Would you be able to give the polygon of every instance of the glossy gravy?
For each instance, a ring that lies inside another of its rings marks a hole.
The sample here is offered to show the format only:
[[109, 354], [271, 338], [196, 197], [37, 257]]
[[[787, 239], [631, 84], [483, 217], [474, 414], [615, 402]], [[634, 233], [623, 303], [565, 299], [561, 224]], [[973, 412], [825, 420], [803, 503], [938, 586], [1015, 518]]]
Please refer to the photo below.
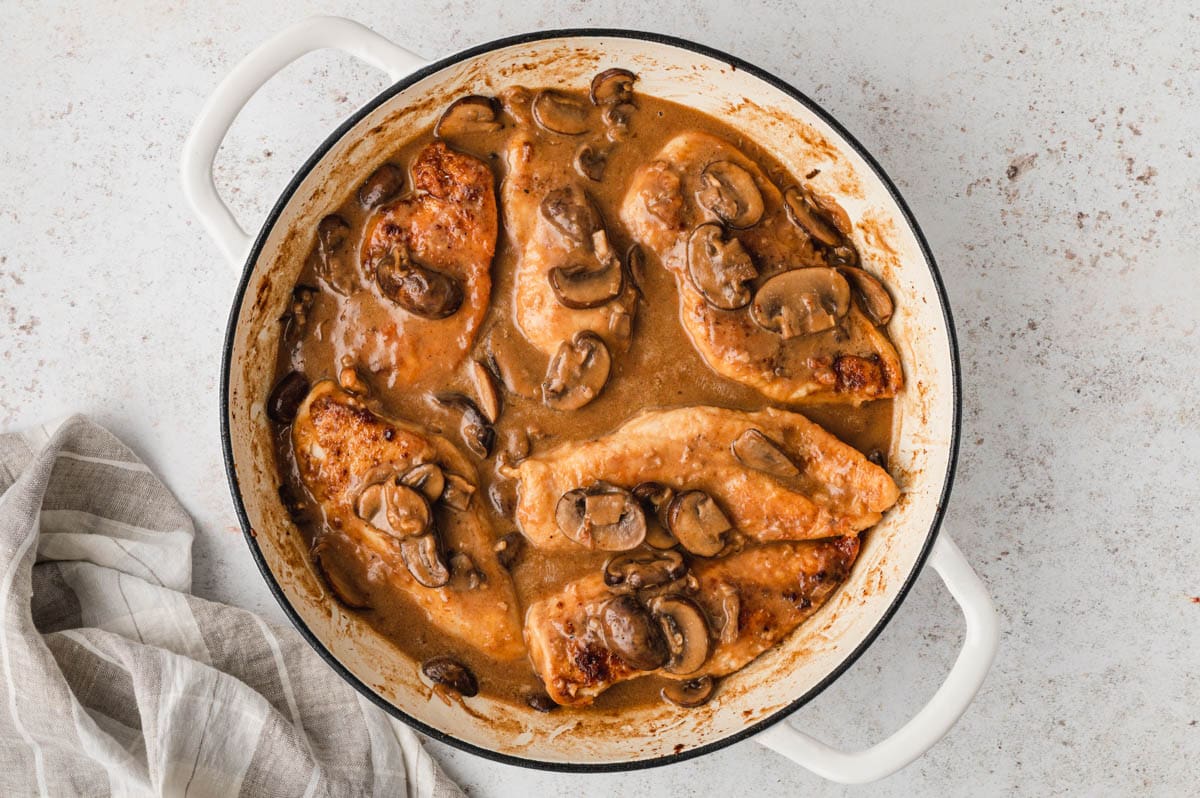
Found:
[[[716, 374], [700, 358], [681, 325], [675, 278], [647, 251], [631, 348], [613, 359], [613, 369], [600, 396], [580, 409], [564, 413], [549, 409], [540, 402], [502, 391], [503, 410], [494, 426], [497, 440], [489, 459], [469, 455], [480, 471], [478, 498], [485, 503], [496, 538], [513, 531], [514, 484], [497, 473], [497, 465], [565, 442], [587, 440], [607, 433], [644, 408], [686, 405], [712, 405], [754, 411], [773, 404], [757, 391]], [[332, 288], [338, 277], [324, 269], [318, 248], [314, 248], [298, 281], [297, 315], [285, 316], [277, 377], [300, 371], [311, 382], [338, 378], [347, 366], [354, 367], [368, 390], [368, 405], [385, 416], [412, 421], [461, 445], [458, 413], [435, 402], [432, 395], [452, 391], [474, 396], [467, 361], [450, 375], [412, 384], [399, 384], [378, 339], [378, 330], [402, 322], [392, 305], [366, 289], [345, 295]], [[632, 242], [617, 213], [635, 169], [653, 159], [663, 145], [682, 130], [705, 131], [732, 142], [758, 163], [777, 186], [799, 181], [757, 145], [718, 120], [684, 106], [638, 94], [637, 111], [626, 137], [610, 150], [601, 181], [584, 181], [604, 220], [615, 251], [624, 253]], [[375, 597], [373, 608], [360, 611], [366, 620], [418, 663], [438, 655], [451, 655], [472, 670], [484, 695], [523, 704], [543, 687], [527, 661], [497, 664], [441, 632], [403, 596]], [[857, 405], [827, 403], [791, 406], [880, 463], [891, 445], [892, 400], [884, 399]], [[559, 588], [565, 582], [601, 569], [609, 554], [579, 549], [560, 554], [543, 553], [527, 545], [511, 571], [523, 607]], [[474, 357], [483, 360], [485, 343], [491, 335], [521, 340], [513, 320], [513, 277], [517, 250], [504, 229], [501, 209], [501, 228], [492, 268], [491, 306], [475, 343]], [[322, 535], [334, 535], [299, 479], [287, 426], [279, 426], [276, 449], [286, 501], [310, 543]], [[492, 167], [498, 192], [506, 173], [505, 152], [512, 125], [504, 129], [446, 137], [453, 149], [476, 156]], [[663, 678], [649, 676], [613, 686], [586, 709], [557, 711], [618, 712], [624, 707], [658, 700]], [[357, 252], [370, 211], [353, 195], [335, 212], [348, 223], [352, 251]], [[417, 152], [435, 137], [432, 128], [398, 146], [387, 162], [400, 168], [410, 186], [409, 167]], [[603, 130], [563, 143], [562, 137], [545, 135], [542, 143], [559, 157], [571, 160], [579, 144], [589, 138], [608, 147]], [[529, 347], [530, 372], [544, 374], [547, 357]], [[588, 104], [587, 92], [562, 92]]]

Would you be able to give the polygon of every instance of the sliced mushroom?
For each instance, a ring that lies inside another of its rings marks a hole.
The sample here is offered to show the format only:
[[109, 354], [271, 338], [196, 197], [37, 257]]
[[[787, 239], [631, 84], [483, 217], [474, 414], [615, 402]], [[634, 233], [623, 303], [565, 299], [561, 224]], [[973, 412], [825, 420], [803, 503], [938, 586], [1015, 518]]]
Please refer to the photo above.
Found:
[[860, 268], [841, 267], [840, 272], [852, 286], [860, 307], [876, 326], [882, 326], [888, 323], [894, 311], [894, 304], [887, 290], [875, 276]]
[[677, 495], [671, 502], [668, 511], [668, 528], [688, 552], [705, 557], [713, 557], [724, 547], [723, 535], [732, 528], [730, 521], [715, 501], [705, 491], [691, 490]]
[[385, 163], [375, 170], [358, 189], [358, 198], [363, 207], [371, 209], [393, 198], [399, 194], [404, 184], [404, 172], [398, 167], [389, 163]]
[[630, 245], [625, 255], [625, 268], [632, 285], [639, 295], [644, 295], [643, 287], [645, 282], [646, 272], [646, 256], [642, 247], [636, 243]]
[[826, 255], [829, 265], [839, 267], [857, 267], [859, 263], [859, 258], [858, 253], [854, 246], [848, 243], [844, 243], [829, 250]]
[[470, 398], [458, 393], [448, 393], [435, 396], [435, 401], [443, 406], [461, 413], [460, 434], [466, 446], [480, 458], [487, 458], [490, 454], [495, 441], [495, 432], [485, 416]]
[[406, 538], [400, 542], [400, 550], [403, 561], [414, 579], [423, 586], [431, 588], [444, 587], [449, 581], [451, 574], [442, 560], [436, 535], [431, 532], [417, 537]]
[[590, 180], [597, 182], [601, 181], [607, 164], [607, 156], [605, 152], [596, 149], [590, 144], [585, 143], [578, 148], [574, 160], [574, 167], [580, 175]]
[[601, 116], [606, 129], [606, 136], [610, 141], [617, 142], [626, 138], [629, 132], [629, 125], [636, 110], [636, 106], [629, 102], [607, 105], [604, 109]]
[[539, 712], [548, 713], [556, 710], [559, 706], [550, 696], [544, 693], [531, 693], [526, 698], [526, 704], [533, 709]]
[[496, 99], [477, 95], [470, 95], [457, 100], [448, 107], [435, 126], [434, 135], [438, 137], [451, 137], [474, 133], [484, 133], [497, 131], [504, 126], [498, 119]]
[[795, 463], [769, 438], [757, 429], [748, 429], [738, 436], [731, 444], [731, 450], [737, 460], [746, 466], [775, 476], [787, 478], [798, 476], [800, 472]]
[[714, 213], [730, 227], [738, 229], [747, 228], [755, 224], [761, 219], [764, 209], [763, 197], [751, 173], [740, 165], [730, 161], [718, 161], [708, 165], [701, 174], [700, 183], [701, 187], [697, 193], [697, 199], [700, 204]]
[[554, 227], [570, 240], [580, 245], [590, 244], [596, 231], [603, 229], [603, 224], [600, 216], [593, 203], [584, 191], [575, 186], [565, 186], [549, 191], [540, 205], [540, 212]]
[[626, 551], [639, 545], [644, 539], [646, 531], [645, 515], [640, 505], [629, 492], [621, 488], [603, 483], [598, 483], [587, 488], [578, 488], [564, 493], [556, 507], [556, 523], [561, 532], [571, 540], [587, 548], [605, 551]]
[[427, 678], [436, 683], [455, 691], [465, 697], [475, 696], [478, 692], [478, 683], [472, 672], [463, 664], [448, 656], [438, 656], [426, 661], [422, 666], [422, 671]]
[[424, 463], [413, 467], [401, 477], [401, 483], [418, 491], [431, 503], [438, 501], [444, 492], [446, 481], [445, 476], [441, 468], [436, 463]]
[[655, 549], [672, 549], [680, 542], [673, 536], [667, 527], [667, 511], [674, 496], [674, 489], [656, 482], [644, 482], [634, 487], [633, 493], [647, 511], [648, 517], [646, 543]]
[[637, 78], [635, 74], [626, 69], [616, 68], [610, 68], [596, 75], [592, 80], [589, 94], [591, 102], [595, 105], [603, 105], [627, 103], [632, 101], [633, 92], [632, 87]]
[[589, 112], [587, 107], [572, 98], [553, 90], [543, 90], [536, 95], [531, 106], [534, 118], [540, 126], [549, 131], [566, 135], [577, 135], [587, 132]]
[[331, 289], [343, 295], [350, 293], [356, 286], [356, 270], [349, 251], [350, 227], [347, 221], [338, 215], [328, 215], [320, 221], [317, 228], [319, 263], [318, 274]]
[[736, 588], [724, 582], [718, 584], [716, 592], [719, 597], [722, 614], [722, 624], [719, 637], [721, 643], [732, 644], [736, 639], [740, 630], [740, 596]]
[[445, 476], [445, 487], [440, 500], [450, 508], [459, 511], [466, 511], [477, 488], [464, 477], [448, 472]]
[[749, 303], [753, 295], [747, 283], [757, 277], [758, 273], [749, 255], [737, 239], [725, 240], [721, 226], [713, 222], [698, 226], [690, 236], [688, 247], [688, 269], [692, 282], [708, 303], [720, 309], [733, 310], [743, 307]]
[[309, 383], [304, 374], [298, 371], [292, 371], [279, 380], [270, 392], [266, 405], [267, 415], [273, 421], [280, 424], [290, 424], [298, 413], [299, 407], [309, 392]]
[[665, 640], [661, 626], [632, 595], [621, 595], [607, 601], [600, 610], [601, 626], [606, 647], [632, 668], [645, 671], [654, 670], [666, 664], [671, 653]]
[[759, 326], [786, 339], [819, 333], [834, 327], [848, 312], [850, 300], [850, 288], [845, 278], [836, 269], [824, 267], [812, 267], [787, 271], [770, 278], [759, 287], [750, 310], [751, 316]]
[[499, 539], [494, 546], [498, 562], [507, 570], [511, 570], [518, 560], [524, 548], [525, 540], [519, 532], [510, 532]]
[[463, 300], [463, 292], [458, 280], [451, 276], [424, 266], [412, 259], [406, 247], [398, 242], [376, 260], [375, 268], [376, 280], [383, 295], [407, 311], [423, 318], [440, 319], [454, 314], [459, 308]]
[[512, 518], [514, 514], [517, 500], [516, 491], [516, 481], [508, 479], [497, 479], [490, 484], [487, 491], [489, 501], [496, 514], [503, 518]]
[[607, 303], [620, 295], [624, 284], [624, 275], [618, 259], [612, 258], [606, 262], [598, 265], [594, 263], [579, 263], [564, 267], [555, 267], [548, 273], [549, 281], [558, 301], [566, 307], [574, 309], [594, 308]]
[[486, 419], [491, 423], [495, 423], [499, 417], [501, 410], [501, 399], [492, 374], [481, 362], [472, 360], [468, 366], [469, 374], [478, 402], [478, 407]]
[[687, 569], [682, 554], [675, 550], [661, 551], [648, 551], [642, 550], [621, 553], [610, 558], [604, 566], [604, 580], [606, 585], [637, 590], [659, 586], [681, 578]]
[[589, 330], [576, 332], [571, 341], [563, 341], [548, 366], [546, 377], [542, 385], [543, 401], [549, 407], [556, 410], [575, 410], [589, 403], [601, 392], [607, 380], [611, 366], [611, 360], [607, 347], [599, 336]]
[[702, 610], [690, 599], [676, 595], [657, 596], [649, 602], [649, 607], [659, 624], [670, 656], [664, 667], [668, 672], [682, 675], [694, 673], [701, 668], [708, 657], [710, 647], [709, 628]]
[[687, 681], [671, 681], [664, 685], [660, 692], [660, 696], [665, 700], [683, 708], [694, 708], [702, 705], [710, 699], [715, 691], [715, 683], [711, 676], [706, 675]]
[[358, 516], [373, 527], [391, 536], [402, 539], [422, 535], [431, 527], [432, 516], [428, 502], [420, 492], [406, 485], [398, 484], [393, 478], [389, 480], [368, 485], [360, 492], [355, 504], [355, 511]]
[[789, 217], [793, 223], [800, 227], [813, 239], [819, 243], [829, 247], [835, 247], [842, 243], [843, 237], [833, 221], [829, 219], [812, 192], [801, 187], [793, 186], [784, 191], [784, 203]]

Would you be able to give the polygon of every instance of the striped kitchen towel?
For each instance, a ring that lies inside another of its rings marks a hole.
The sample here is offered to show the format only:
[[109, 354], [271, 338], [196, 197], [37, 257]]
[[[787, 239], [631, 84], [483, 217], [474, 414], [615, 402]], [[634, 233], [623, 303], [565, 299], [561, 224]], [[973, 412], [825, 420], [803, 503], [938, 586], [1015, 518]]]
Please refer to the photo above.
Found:
[[273, 626], [250, 612], [190, 596], [192, 522], [162, 483], [116, 437], [80, 416], [56, 426], [0, 436], [0, 608], [4, 625], [0, 646], [4, 706], [0, 708], [0, 795], [360, 796], [458, 796], [462, 794], [425, 752], [415, 734], [341, 681], [293, 630]]

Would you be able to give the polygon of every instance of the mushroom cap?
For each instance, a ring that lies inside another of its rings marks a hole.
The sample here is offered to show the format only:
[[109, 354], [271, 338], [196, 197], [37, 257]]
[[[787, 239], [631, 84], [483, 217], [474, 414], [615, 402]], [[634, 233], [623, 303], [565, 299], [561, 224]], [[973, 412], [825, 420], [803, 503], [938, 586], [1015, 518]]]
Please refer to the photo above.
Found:
[[590, 100], [595, 105], [602, 105], [626, 103], [631, 101], [633, 93], [632, 87], [637, 78], [633, 72], [620, 68], [611, 68], [598, 73], [592, 80], [589, 93]]
[[692, 282], [708, 303], [720, 309], [735, 310], [746, 306], [754, 295], [746, 283], [757, 277], [758, 273], [749, 255], [737, 239], [725, 240], [721, 226], [714, 223], [707, 223], [697, 227], [690, 236], [687, 249], [688, 272]]
[[601, 181], [607, 164], [607, 154], [603, 151], [597, 149], [588, 143], [584, 143], [577, 150], [574, 159], [574, 165], [577, 172], [582, 176], [592, 181], [597, 182]]
[[473, 673], [462, 663], [448, 656], [435, 656], [423, 663], [421, 670], [426, 677], [438, 684], [451, 689], [465, 697], [472, 697], [478, 693], [478, 683]]
[[784, 192], [784, 203], [789, 219], [803, 230], [815, 241], [828, 247], [835, 247], [842, 243], [843, 235], [812, 192], [802, 187], [792, 186]]
[[688, 552], [705, 557], [713, 557], [724, 547], [724, 534], [733, 527], [728, 518], [713, 499], [705, 491], [690, 490], [679, 494], [672, 499], [668, 511], [668, 528]]
[[608, 303], [620, 295], [624, 287], [624, 270], [616, 257], [610, 257], [601, 262], [582, 262], [563, 267], [556, 267], [550, 270], [548, 278], [557, 300], [566, 307], [574, 309], [592, 308]]
[[266, 405], [267, 415], [273, 421], [280, 424], [289, 424], [294, 420], [303, 401], [310, 389], [309, 381], [304, 374], [298, 371], [291, 371], [277, 382], [270, 393]]
[[558, 410], [573, 410], [584, 406], [598, 396], [607, 381], [611, 365], [611, 358], [607, 347], [597, 334], [589, 330], [583, 330], [576, 333], [571, 340], [562, 342], [547, 368], [546, 377], [542, 384], [543, 401], [548, 407]]
[[703, 171], [700, 178], [701, 187], [697, 193], [697, 200], [700, 205], [711, 211], [729, 227], [739, 229], [751, 227], [761, 219], [764, 211], [764, 200], [752, 174], [740, 165], [728, 160], [712, 162]]
[[445, 476], [441, 468], [435, 463], [425, 463], [414, 466], [401, 477], [401, 483], [417, 490], [431, 503], [439, 500], [445, 488]]
[[746, 429], [731, 444], [731, 450], [737, 460], [745, 466], [776, 476], [787, 478], [798, 476], [800, 471], [791, 458], [780, 449], [777, 444], [758, 429]]
[[578, 135], [588, 131], [589, 113], [588, 108], [574, 99], [554, 90], [547, 89], [539, 92], [532, 101], [532, 113], [536, 122], [546, 130], [563, 135]]
[[819, 333], [834, 327], [848, 313], [850, 300], [850, 285], [837, 269], [826, 267], [811, 267], [785, 271], [770, 278], [758, 288], [751, 306], [751, 316], [759, 326], [786, 339]]
[[405, 177], [403, 170], [391, 163], [384, 163], [373, 172], [358, 189], [357, 195], [360, 203], [364, 208], [371, 209], [397, 196], [403, 188]]
[[567, 185], [549, 191], [539, 205], [540, 214], [568, 240], [584, 247], [589, 247], [596, 232], [604, 228], [603, 221], [592, 200], [585, 191], [574, 185]]
[[463, 300], [463, 292], [458, 280], [451, 276], [424, 266], [412, 259], [406, 247], [395, 241], [392, 246], [377, 259], [375, 265], [375, 276], [381, 293], [403, 309], [422, 318], [439, 319], [453, 315], [459, 308]]
[[442, 559], [436, 535], [430, 532], [423, 535], [403, 539], [400, 544], [401, 557], [412, 576], [421, 585], [431, 588], [441, 588], [449, 582], [450, 573]]
[[649, 608], [659, 622], [670, 657], [664, 667], [668, 672], [681, 675], [690, 674], [699, 670], [708, 658], [710, 644], [708, 623], [702, 610], [690, 599], [677, 595], [666, 595], [656, 597], [650, 601]]
[[888, 324], [894, 311], [894, 304], [887, 290], [879, 279], [863, 269], [851, 266], [841, 266], [840, 271], [854, 289], [854, 295], [863, 311], [877, 327]]
[[488, 458], [495, 442], [495, 430], [475, 403], [468, 397], [459, 393], [444, 393], [435, 396], [435, 401], [440, 405], [461, 413], [460, 433], [464, 442], [469, 449], [480, 458]]
[[668, 662], [670, 653], [660, 625], [632, 595], [621, 595], [608, 600], [600, 610], [601, 629], [607, 648], [634, 669], [646, 671], [658, 669]]
[[477, 95], [469, 95], [454, 101], [443, 113], [436, 125], [434, 131], [435, 137], [442, 138], [474, 133], [493, 132], [504, 127], [498, 119], [497, 101], [493, 98]]
[[687, 681], [673, 680], [662, 687], [659, 695], [665, 700], [683, 708], [695, 708], [707, 702], [715, 692], [715, 683], [711, 676], [704, 675]]
[[605, 551], [625, 551], [640, 545], [645, 538], [646, 528], [645, 515], [640, 505], [629, 492], [621, 488], [603, 483], [597, 483], [589, 487], [574, 489], [563, 494], [556, 506], [556, 522], [561, 532], [571, 540], [587, 548]]

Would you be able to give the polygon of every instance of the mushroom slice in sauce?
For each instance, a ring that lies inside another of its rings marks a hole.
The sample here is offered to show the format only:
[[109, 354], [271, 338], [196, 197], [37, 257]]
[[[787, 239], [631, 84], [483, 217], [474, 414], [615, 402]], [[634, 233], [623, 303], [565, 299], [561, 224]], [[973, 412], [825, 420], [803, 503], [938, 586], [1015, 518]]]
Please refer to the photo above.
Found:
[[757, 429], [748, 429], [739, 435], [731, 444], [731, 450], [737, 460], [746, 466], [772, 475], [786, 478], [798, 476], [800, 472], [795, 463], [770, 439]]
[[670, 681], [660, 690], [660, 695], [664, 700], [683, 708], [694, 708], [700, 706], [710, 700], [715, 691], [715, 683], [711, 676], [706, 675], [687, 681]]
[[543, 90], [536, 95], [532, 104], [533, 117], [541, 127], [549, 131], [565, 135], [578, 135], [588, 131], [588, 108], [574, 99], [553, 90]]
[[473, 496], [476, 490], [475, 486], [463, 477], [452, 473], [446, 473], [445, 478], [445, 487], [440, 500], [447, 506], [458, 511], [466, 511], [469, 507]]
[[615, 486], [599, 483], [587, 488], [579, 488], [566, 492], [556, 504], [556, 522], [560, 531], [571, 540], [587, 548], [608, 551], [625, 551], [640, 545], [645, 538], [646, 528], [645, 515], [640, 505], [628, 491]]
[[611, 557], [605, 565], [604, 572], [604, 583], [611, 587], [622, 587], [634, 590], [659, 586], [681, 578], [687, 569], [682, 554], [675, 550], [661, 551], [648, 551], [642, 550], [621, 553]]
[[442, 406], [458, 411], [461, 415], [460, 434], [467, 447], [480, 458], [487, 458], [490, 454], [495, 441], [495, 432], [485, 416], [471, 399], [459, 393], [448, 393], [435, 396], [435, 401]]
[[422, 666], [422, 671], [427, 678], [434, 682], [450, 689], [465, 697], [475, 696], [478, 692], [478, 682], [472, 672], [463, 664], [448, 656], [439, 656], [427, 660]]
[[439, 138], [459, 136], [464, 134], [494, 132], [504, 127], [498, 119], [497, 104], [493, 98], [477, 95], [470, 95], [457, 100], [448, 107], [435, 126], [434, 135]]
[[704, 557], [713, 557], [724, 547], [723, 537], [732, 527], [730, 521], [714, 500], [705, 491], [692, 490], [676, 495], [668, 508], [668, 525], [672, 533], [689, 552]]
[[812, 267], [786, 271], [770, 278], [759, 287], [751, 307], [751, 316], [759, 326], [786, 339], [823, 332], [836, 326], [849, 310], [850, 296], [849, 284], [836, 268]]
[[267, 415], [273, 421], [280, 424], [290, 424], [295, 418], [301, 404], [309, 392], [310, 384], [304, 374], [298, 371], [291, 371], [273, 387], [266, 404]]
[[632, 668], [645, 671], [658, 669], [668, 662], [671, 653], [663, 634], [661, 622], [651, 616], [634, 596], [622, 595], [611, 599], [604, 604], [600, 612], [601, 627], [606, 645], [610, 651], [618, 656]]
[[595, 182], [601, 181], [607, 164], [607, 154], [589, 144], [585, 143], [575, 152], [574, 167], [580, 175]]
[[788, 215], [792, 222], [801, 228], [814, 240], [828, 247], [834, 247], [840, 245], [843, 239], [842, 233], [828, 217], [813, 193], [803, 188], [792, 186], [784, 192], [784, 203]]
[[607, 380], [611, 366], [611, 357], [602, 339], [592, 331], [584, 330], [576, 333], [570, 341], [564, 341], [548, 365], [546, 377], [542, 385], [543, 401], [549, 407], [556, 410], [575, 410], [592, 401], [602, 390]]
[[747, 283], [757, 277], [758, 273], [749, 255], [737, 239], [725, 240], [721, 226], [713, 222], [698, 226], [691, 235], [688, 244], [688, 271], [692, 282], [708, 303], [720, 309], [733, 310], [743, 307], [749, 303], [753, 295]]
[[590, 244], [595, 233], [603, 228], [602, 220], [591, 199], [581, 190], [573, 186], [565, 186], [548, 192], [540, 205], [540, 212], [545, 219], [568, 239], [580, 245]]
[[441, 468], [436, 463], [424, 463], [413, 467], [401, 477], [401, 483], [418, 491], [431, 503], [438, 501], [441, 497], [445, 488], [446, 482], [445, 476]]
[[632, 101], [633, 93], [632, 87], [637, 78], [635, 74], [626, 69], [618, 68], [610, 68], [596, 75], [592, 80], [589, 94], [591, 102], [595, 105], [603, 105], [627, 103]]
[[357, 283], [354, 266], [351, 260], [349, 251], [350, 227], [347, 221], [338, 215], [328, 215], [320, 221], [317, 228], [318, 248], [320, 258], [318, 273], [327, 285], [336, 292], [344, 295], [350, 293]]
[[437, 588], [445, 586], [450, 581], [450, 572], [442, 560], [436, 535], [431, 532], [417, 537], [406, 538], [400, 542], [401, 556], [410, 573], [417, 582], [426, 587]]
[[357, 195], [360, 203], [364, 208], [371, 209], [393, 198], [399, 194], [404, 184], [404, 172], [398, 167], [389, 163], [385, 163], [375, 170], [358, 189]]
[[397, 243], [375, 261], [375, 276], [382, 294], [405, 310], [423, 318], [440, 319], [453, 315], [460, 308], [463, 298], [463, 292], [458, 280], [451, 276], [424, 266], [412, 259], [406, 247]]
[[566, 307], [574, 309], [583, 309], [597, 307], [611, 301], [621, 293], [624, 281], [619, 262], [614, 259], [598, 268], [592, 264], [577, 264], [565, 267], [556, 267], [549, 272], [549, 280], [557, 300]]
[[750, 172], [734, 162], [725, 160], [709, 164], [702, 173], [700, 180], [701, 187], [697, 193], [698, 203], [711, 211], [730, 227], [737, 229], [747, 228], [757, 223], [763, 215], [764, 205], [762, 194]]
[[667, 510], [675, 494], [673, 489], [658, 482], [642, 482], [633, 489], [634, 496], [639, 499], [648, 512], [646, 543], [655, 549], [670, 549], [680, 544], [670, 531], [667, 524]]
[[885, 287], [875, 276], [862, 269], [844, 265], [839, 270], [853, 288], [860, 307], [876, 326], [882, 326], [888, 323], [894, 311], [894, 304]]
[[501, 399], [492, 374], [480, 361], [472, 360], [469, 366], [469, 375], [478, 400], [478, 406], [483, 415], [489, 422], [494, 424], [499, 417], [501, 410]]
[[360, 492], [355, 503], [355, 514], [373, 527], [393, 537], [403, 539], [423, 535], [431, 526], [432, 516], [428, 502], [422, 494], [413, 488], [399, 483], [390, 475], [387, 480], [368, 485]]
[[657, 596], [650, 601], [649, 608], [660, 625], [670, 656], [664, 668], [671, 673], [683, 675], [693, 673], [700, 669], [708, 657], [710, 646], [708, 625], [702, 610], [690, 599], [676, 595]]

